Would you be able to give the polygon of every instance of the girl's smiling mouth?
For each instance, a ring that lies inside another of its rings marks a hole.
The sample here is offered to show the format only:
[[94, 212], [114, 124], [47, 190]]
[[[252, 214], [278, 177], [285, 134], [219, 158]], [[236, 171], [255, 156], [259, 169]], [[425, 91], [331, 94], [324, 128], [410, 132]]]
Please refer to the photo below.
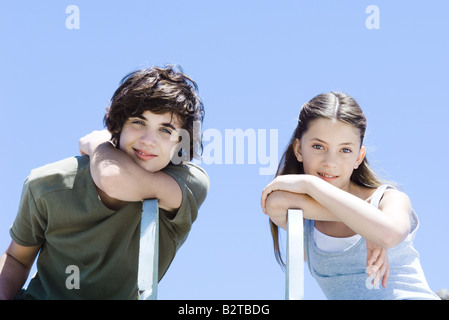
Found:
[[317, 172], [318, 176], [324, 180], [327, 181], [331, 181], [339, 177], [335, 175], [326, 174], [328, 173]]

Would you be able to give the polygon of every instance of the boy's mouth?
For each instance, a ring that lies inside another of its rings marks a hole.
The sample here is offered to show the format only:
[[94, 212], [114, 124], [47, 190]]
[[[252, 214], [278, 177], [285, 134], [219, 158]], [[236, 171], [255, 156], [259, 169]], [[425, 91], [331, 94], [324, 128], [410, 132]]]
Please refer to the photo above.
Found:
[[136, 155], [139, 159], [145, 160], [149, 160], [153, 159], [157, 157], [158, 156], [152, 153], [148, 152], [138, 149], [133, 148], [134, 151]]

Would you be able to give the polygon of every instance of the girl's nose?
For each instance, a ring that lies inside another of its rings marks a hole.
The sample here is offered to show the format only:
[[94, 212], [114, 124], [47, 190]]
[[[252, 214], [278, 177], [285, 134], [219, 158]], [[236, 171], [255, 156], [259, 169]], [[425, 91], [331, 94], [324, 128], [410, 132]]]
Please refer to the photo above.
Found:
[[335, 167], [336, 165], [336, 158], [333, 154], [329, 153], [328, 152], [324, 158], [323, 158], [322, 162], [323, 166], [330, 167]]

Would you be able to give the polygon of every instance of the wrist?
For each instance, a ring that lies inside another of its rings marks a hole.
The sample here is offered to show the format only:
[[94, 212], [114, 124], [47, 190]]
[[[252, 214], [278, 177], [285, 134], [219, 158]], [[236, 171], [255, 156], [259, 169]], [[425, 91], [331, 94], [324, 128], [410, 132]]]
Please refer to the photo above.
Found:
[[315, 191], [319, 189], [319, 185], [322, 181], [321, 179], [315, 176], [307, 174], [305, 174], [304, 177], [304, 193], [307, 194], [312, 197], [315, 192]]

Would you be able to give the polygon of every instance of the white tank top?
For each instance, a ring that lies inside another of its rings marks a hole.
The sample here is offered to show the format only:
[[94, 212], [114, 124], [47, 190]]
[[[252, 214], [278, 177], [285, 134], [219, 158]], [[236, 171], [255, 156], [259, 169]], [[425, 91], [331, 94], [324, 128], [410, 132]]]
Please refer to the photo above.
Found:
[[[332, 253], [344, 251], [357, 243], [361, 237], [359, 234], [349, 237], [335, 237], [329, 236], [321, 232], [314, 227], [313, 234], [313, 238], [316, 245], [321, 251]], [[371, 197], [370, 204], [374, 205], [376, 202], [379, 203], [387, 187], [388, 186], [384, 185], [379, 188]]]
[[321, 232], [314, 227], [313, 233], [314, 241], [317, 247], [322, 251], [331, 253], [338, 252], [342, 251], [350, 247], [358, 242], [361, 236], [359, 234], [349, 237], [341, 237], [341, 238], [329, 236]]

